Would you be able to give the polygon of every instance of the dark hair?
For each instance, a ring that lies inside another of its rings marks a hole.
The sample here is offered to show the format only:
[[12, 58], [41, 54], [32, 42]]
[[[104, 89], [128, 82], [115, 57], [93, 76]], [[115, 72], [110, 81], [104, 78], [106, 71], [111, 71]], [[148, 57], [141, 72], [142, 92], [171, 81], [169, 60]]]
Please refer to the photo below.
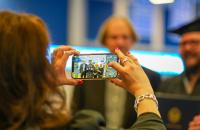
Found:
[[[65, 96], [56, 86], [56, 79], [53, 70], [51, 66], [48, 62], [46, 58], [46, 50], [49, 42], [49, 38], [47, 29], [43, 21], [38, 17], [33, 15], [23, 14], [6, 11], [2, 11], [0, 14], [0, 82], [0, 129], [7, 129], [11, 130], [18, 129], [22, 130], [28, 127], [36, 127], [45, 128], [54, 127], [55, 125], [62, 124], [68, 121], [69, 117], [62, 114], [62, 110], [64, 107], [65, 100]], [[54, 102], [50, 97], [54, 95], [60, 98], [60, 105], [55, 107], [53, 106]], [[37, 22], [32, 18], [36, 18], [40, 21]]]

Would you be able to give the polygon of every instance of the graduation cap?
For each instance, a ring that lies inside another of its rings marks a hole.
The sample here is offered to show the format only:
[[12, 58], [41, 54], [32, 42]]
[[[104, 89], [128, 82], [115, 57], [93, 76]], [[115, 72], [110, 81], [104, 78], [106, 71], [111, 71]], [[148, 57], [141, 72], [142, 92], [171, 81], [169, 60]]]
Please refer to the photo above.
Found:
[[187, 24], [182, 26], [182, 27], [169, 31], [172, 33], [175, 33], [179, 35], [182, 35], [189, 32], [193, 32], [200, 31], [200, 17], [190, 23]]

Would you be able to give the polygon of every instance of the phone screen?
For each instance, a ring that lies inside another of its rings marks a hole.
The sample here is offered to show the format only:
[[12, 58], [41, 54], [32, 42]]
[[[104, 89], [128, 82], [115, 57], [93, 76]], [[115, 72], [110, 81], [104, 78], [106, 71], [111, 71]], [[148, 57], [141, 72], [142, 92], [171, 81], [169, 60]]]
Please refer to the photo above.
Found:
[[118, 56], [110, 53], [105, 53], [107, 54], [84, 54], [76, 55], [72, 57], [72, 78], [81, 79], [100, 79], [113, 78], [117, 77], [117, 71], [113, 69], [114, 68], [108, 66], [108, 63], [112, 61], [118, 62]]

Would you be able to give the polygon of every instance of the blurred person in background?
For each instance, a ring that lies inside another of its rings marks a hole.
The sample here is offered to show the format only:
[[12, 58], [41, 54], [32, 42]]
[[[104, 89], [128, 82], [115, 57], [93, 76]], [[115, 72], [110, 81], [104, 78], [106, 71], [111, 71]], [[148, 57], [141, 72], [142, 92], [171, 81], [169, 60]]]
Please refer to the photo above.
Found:
[[[133, 101], [134, 103], [134, 97], [124, 90], [115, 86], [115, 85], [105, 81], [85, 81], [85, 82], [82, 88], [75, 88], [75, 99], [77, 103], [77, 109], [89, 108], [94, 109], [102, 113], [106, 118], [108, 127], [113, 128], [125, 127], [126, 128], [130, 127], [136, 117], [136, 113], [132, 111]], [[127, 17], [116, 16], [112, 16], [106, 20], [100, 28], [99, 35], [98, 39], [101, 44], [109, 49], [113, 53], [116, 48], [119, 48], [126, 56], [132, 47], [137, 43], [138, 37], [131, 23]], [[157, 73], [149, 69], [142, 67], [150, 80], [152, 86], [155, 91], [159, 85], [160, 81], [160, 75]], [[95, 103], [98, 102], [98, 104]]]
[[182, 58], [184, 65], [185, 69], [183, 73], [181, 75], [174, 77], [168, 79], [162, 83], [159, 89], [160, 92], [168, 93], [173, 94], [187, 95], [194, 96], [200, 96], [200, 18], [199, 18], [177, 29], [172, 31], [172, 32], [177, 34], [181, 36], [181, 40], [179, 46], [179, 52]]
[[[48, 130], [46, 129], [56, 130], [66, 129], [73, 130], [106, 130], [104, 119], [96, 112], [87, 110], [81, 111], [74, 116], [69, 113], [62, 112], [65, 110], [65, 95], [60, 91], [58, 86], [63, 84], [72, 85], [77, 85], [82, 80], [67, 79], [65, 72], [65, 66], [70, 55], [77, 55], [80, 53], [68, 46], [63, 46], [54, 50], [52, 56], [52, 64], [49, 63], [46, 57], [46, 52], [49, 41], [48, 31], [43, 21], [39, 17], [27, 14], [23, 14], [6, 11], [2, 11], [0, 14], [0, 63], [0, 130]], [[113, 79], [110, 81], [119, 86], [128, 90], [132, 94], [137, 98], [135, 108], [137, 112], [138, 120], [129, 130], [165, 130], [165, 129], [158, 110], [158, 104], [150, 83], [147, 77], [140, 66], [137, 60], [134, 56], [130, 55], [125, 56], [118, 48], [115, 52], [123, 63], [121, 64], [115, 62], [108, 64], [118, 71], [121, 76], [121, 79]], [[52, 96], [56, 96], [59, 100], [52, 99]]]
[[[172, 31], [172, 32], [181, 36], [181, 40], [179, 46], [179, 52], [182, 58], [184, 65], [185, 70], [184, 71], [181, 75], [174, 77], [168, 79], [164, 81], [163, 82], [159, 88], [159, 92], [174, 94], [182, 95], [195, 96], [200, 96], [200, 18], [197, 18], [197, 19], [179, 28]], [[200, 116], [196, 115], [193, 120], [189, 123], [189, 130], [200, 130]]]
[[[136, 43], [138, 41], [138, 37], [133, 26], [127, 17], [117, 16], [113, 16], [109, 18], [108, 18], [101, 27], [99, 34], [99, 42], [103, 44], [102, 45], [106, 47], [113, 53], [116, 48], [118, 48], [126, 55], [132, 48]], [[144, 70], [150, 80], [151, 84], [153, 87], [154, 91], [156, 91], [158, 86], [160, 85], [160, 80], [161, 82], [160, 76], [159, 74], [147, 68], [143, 67]]]

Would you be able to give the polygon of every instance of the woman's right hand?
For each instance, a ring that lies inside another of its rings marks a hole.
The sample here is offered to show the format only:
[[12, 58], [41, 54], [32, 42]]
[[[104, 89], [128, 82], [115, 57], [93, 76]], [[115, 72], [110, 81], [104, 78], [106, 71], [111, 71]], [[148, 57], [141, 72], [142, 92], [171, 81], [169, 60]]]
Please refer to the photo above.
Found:
[[72, 48], [73, 47], [67, 46], [61, 46], [61, 47], [54, 49], [54, 50], [52, 54], [52, 64], [54, 68], [58, 84], [59, 85], [82, 85], [83, 83], [83, 81], [78, 79], [71, 79], [67, 78], [67, 75], [65, 71], [66, 64], [68, 59], [70, 55], [79, 55], [79, 52]]
[[111, 79], [111, 83], [112, 82], [117, 85], [126, 89], [132, 94], [136, 97], [137, 97], [141, 95], [149, 93], [153, 93], [153, 90], [149, 81], [149, 80], [146, 75], [142, 68], [139, 64], [137, 60], [133, 55], [129, 54], [125, 55], [118, 49], [116, 49], [115, 52], [118, 56], [120, 60], [121, 64], [120, 64], [116, 62], [111, 62], [108, 64], [116, 70], [117, 70], [120, 76], [120, 80], [119, 78]]

